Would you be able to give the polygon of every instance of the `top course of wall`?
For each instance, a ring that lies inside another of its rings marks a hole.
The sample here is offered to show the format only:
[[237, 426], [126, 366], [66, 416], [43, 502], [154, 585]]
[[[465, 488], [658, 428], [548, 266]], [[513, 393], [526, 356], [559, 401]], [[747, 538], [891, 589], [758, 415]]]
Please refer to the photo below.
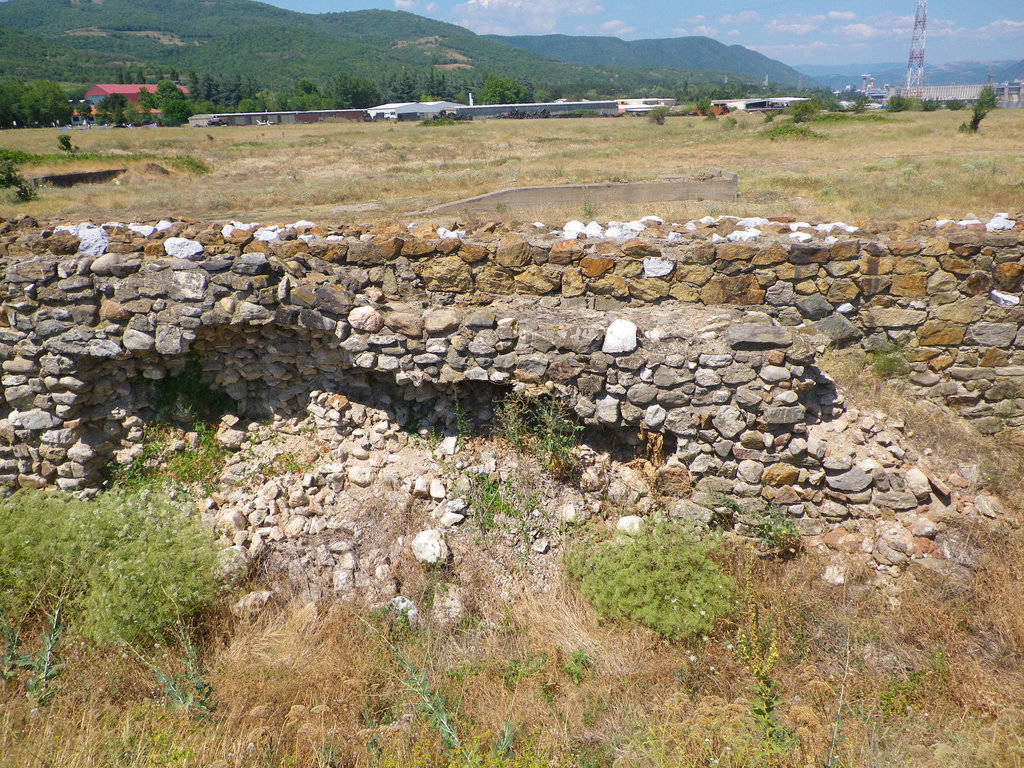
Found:
[[305, 221], [288, 227], [198, 224], [180, 221], [138, 225], [70, 226], [24, 219], [0, 223], [0, 256], [5, 268], [8, 295], [56, 268], [56, 257], [78, 256], [75, 276], [129, 275], [175, 257], [175, 269], [191, 266], [209, 273], [230, 258], [247, 265], [240, 275], [293, 286], [295, 296], [308, 298], [306, 310], [317, 312], [316, 286], [341, 281], [349, 291], [383, 299], [427, 298], [439, 303], [486, 302], [497, 295], [532, 295], [565, 305], [610, 310], [629, 304], [654, 304], [673, 301], [708, 305], [761, 306], [786, 326], [812, 326], [839, 344], [889, 345], [906, 357], [912, 384], [977, 418], [1020, 416], [1017, 404], [998, 412], [985, 403], [1015, 399], [990, 392], [993, 382], [1011, 382], [1006, 393], [1024, 380], [1020, 298], [1024, 269], [1024, 215], [901, 224], [873, 222], [810, 224], [781, 220], [719, 218], [669, 225], [655, 219], [603, 227], [572, 222], [555, 231], [543, 226], [487, 223], [470, 231], [386, 223], [362, 227], [322, 228]]

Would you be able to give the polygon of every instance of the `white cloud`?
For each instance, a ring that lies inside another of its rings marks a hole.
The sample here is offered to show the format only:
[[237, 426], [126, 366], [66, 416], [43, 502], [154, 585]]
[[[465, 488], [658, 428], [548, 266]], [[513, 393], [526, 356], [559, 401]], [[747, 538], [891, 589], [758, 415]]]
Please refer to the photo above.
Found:
[[1001, 19], [989, 23], [978, 30], [979, 35], [983, 37], [988, 38], [1020, 35], [1024, 34], [1024, 21], [1017, 21]]
[[396, 9], [401, 10], [410, 11], [414, 9], [418, 6], [417, 0], [394, 0], [394, 5]]
[[828, 14], [828, 18], [833, 20], [850, 21], [854, 20], [856, 18], [856, 14], [851, 11], [830, 11]]
[[[454, 6], [451, 13], [461, 16], [459, 24], [479, 33], [518, 34], [543, 34], [553, 32], [561, 18], [598, 14], [604, 11], [602, 5], [580, 0], [467, 0]], [[586, 28], [592, 33], [593, 27]]]
[[889, 34], [889, 30], [885, 30], [874, 27], [866, 23], [862, 22], [843, 26], [840, 30], [850, 37], [863, 40], [868, 40]]
[[715, 27], [707, 25], [698, 25], [691, 27], [677, 27], [672, 30], [674, 36], [701, 36], [714, 37], [718, 34], [719, 29]]
[[719, 23], [725, 25], [733, 25], [756, 24], [762, 21], [761, 15], [755, 11], [743, 11], [735, 14], [728, 14], [724, 15], [718, 19]]
[[626, 22], [618, 19], [613, 19], [600, 24], [598, 28], [601, 31], [612, 35], [619, 36], [629, 35], [636, 32], [636, 27], [628, 25]]
[[765, 25], [764, 30], [770, 34], [795, 35], [799, 36], [811, 34], [820, 31], [821, 23], [825, 20], [825, 16], [821, 15], [806, 16], [802, 15], [789, 15], [784, 17], [778, 17], [771, 20]]
[[776, 45], [749, 45], [748, 47], [767, 56], [787, 61], [797, 60], [806, 62], [818, 56], [826, 54], [833, 54], [830, 58], [834, 59], [834, 52], [850, 50], [861, 46], [825, 42], [820, 40], [816, 40], [809, 43], [795, 43]]

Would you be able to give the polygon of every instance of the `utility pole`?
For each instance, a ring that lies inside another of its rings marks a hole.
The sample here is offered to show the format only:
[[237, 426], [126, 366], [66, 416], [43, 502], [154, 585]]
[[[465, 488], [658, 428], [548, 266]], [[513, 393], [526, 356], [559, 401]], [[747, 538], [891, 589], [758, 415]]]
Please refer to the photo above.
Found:
[[911, 47], [908, 62], [905, 86], [906, 90], [905, 97], [922, 97], [927, 15], [927, 0], [918, 0]]

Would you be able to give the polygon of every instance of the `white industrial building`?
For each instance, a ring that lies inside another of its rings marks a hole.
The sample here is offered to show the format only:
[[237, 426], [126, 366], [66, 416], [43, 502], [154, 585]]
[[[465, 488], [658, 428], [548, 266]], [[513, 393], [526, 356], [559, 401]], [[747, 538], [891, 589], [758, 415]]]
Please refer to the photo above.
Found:
[[449, 101], [433, 101], [431, 102], [413, 102], [391, 103], [367, 109], [366, 113], [370, 120], [389, 120], [414, 121], [431, 119], [442, 112], [455, 110], [466, 105]]

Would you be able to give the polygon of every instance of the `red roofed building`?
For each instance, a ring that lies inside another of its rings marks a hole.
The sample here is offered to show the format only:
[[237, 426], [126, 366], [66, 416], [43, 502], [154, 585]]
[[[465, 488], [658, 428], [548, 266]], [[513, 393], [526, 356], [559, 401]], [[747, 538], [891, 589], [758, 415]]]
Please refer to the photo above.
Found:
[[[139, 90], [144, 89], [151, 93], [155, 93], [157, 89], [157, 84], [96, 84], [85, 95], [84, 99], [94, 104], [98, 104], [103, 98], [115, 94], [120, 94], [133, 103], [138, 103]], [[187, 88], [179, 85], [178, 87], [186, 96], [190, 93]]]

